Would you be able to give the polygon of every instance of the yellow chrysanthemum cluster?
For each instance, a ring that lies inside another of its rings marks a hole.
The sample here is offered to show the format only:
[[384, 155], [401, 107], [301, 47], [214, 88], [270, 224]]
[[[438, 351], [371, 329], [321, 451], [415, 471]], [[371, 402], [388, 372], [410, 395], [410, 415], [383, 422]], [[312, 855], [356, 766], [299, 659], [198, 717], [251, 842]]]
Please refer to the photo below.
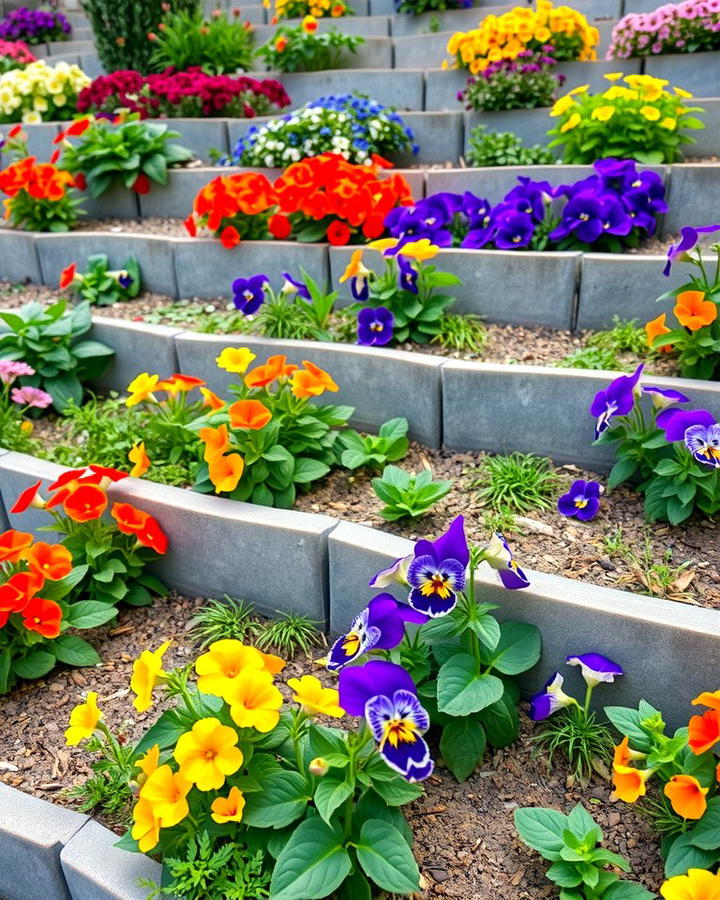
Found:
[[91, 79], [77, 66], [62, 61], [51, 67], [45, 61], [38, 61], [22, 69], [13, 69], [0, 76], [0, 123], [19, 122], [30, 124], [53, 120], [71, 118], [74, 111], [77, 94], [91, 83]]
[[[329, 16], [335, 18], [345, 16], [351, 12], [345, 0], [275, 0], [275, 10], [274, 21], [291, 18], [303, 18], [308, 15], [318, 18]], [[263, 0], [263, 4], [267, 9], [271, 9], [271, 0]]]
[[590, 25], [585, 16], [568, 6], [554, 7], [550, 0], [538, 0], [536, 10], [526, 7], [515, 7], [510, 11], [499, 16], [491, 15], [482, 20], [478, 28], [465, 32], [456, 32], [448, 42], [447, 50], [455, 59], [452, 67], [467, 68], [475, 75], [493, 62], [502, 59], [515, 59], [522, 51], [539, 49], [548, 43], [554, 47], [553, 56], [559, 60], [576, 60], [588, 61], [597, 59], [595, 48], [599, 40], [598, 30]]

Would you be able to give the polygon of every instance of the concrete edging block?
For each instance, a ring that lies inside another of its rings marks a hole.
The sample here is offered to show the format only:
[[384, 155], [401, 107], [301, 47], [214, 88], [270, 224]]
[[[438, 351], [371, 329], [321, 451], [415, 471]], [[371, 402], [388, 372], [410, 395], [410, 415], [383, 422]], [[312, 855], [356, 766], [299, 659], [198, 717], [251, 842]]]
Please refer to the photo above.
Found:
[[688, 132], [688, 136], [692, 137], [696, 143], [683, 145], [682, 150], [684, 157], [688, 159], [714, 157], [720, 153], [720, 98], [713, 97], [709, 98], [693, 98], [692, 102], [693, 106], [697, 105], [703, 109], [703, 113], [698, 113], [697, 117], [705, 123], [705, 129]]
[[140, 218], [140, 210], [139, 195], [126, 187], [117, 180], [114, 185], [100, 197], [93, 198], [88, 191], [81, 192], [82, 200], [80, 208], [88, 218], [108, 218], [131, 219]]
[[429, 63], [439, 67], [444, 59], [448, 58], [446, 47], [452, 33], [442, 31], [428, 34], [414, 34], [406, 36], [393, 36], [395, 50], [394, 65], [396, 69], [426, 69]]
[[[525, 695], [539, 690], [553, 671], [561, 668], [571, 684], [571, 693], [582, 693], [584, 686], [578, 673], [562, 665], [567, 654], [599, 651], [623, 665], [626, 674], [596, 696], [597, 705], [635, 705], [643, 697], [661, 709], [671, 728], [686, 724], [692, 711], [691, 700], [707, 685], [707, 661], [720, 653], [720, 610], [681, 606], [674, 602], [565, 579], [559, 576], [529, 571], [530, 587], [520, 591], [506, 591], [488, 567], [483, 565], [476, 577], [477, 600], [495, 602], [501, 607], [493, 613], [501, 620], [516, 620], [534, 624], [541, 630], [543, 645], [541, 660], [532, 670], [520, 676]], [[378, 591], [361, 590], [378, 570], [413, 551], [413, 542], [352, 523], [342, 522], [329, 536], [331, 634], [344, 633], [350, 621]], [[651, 652], [637, 654], [637, 647], [652, 648]], [[405, 600], [402, 587], [397, 586], [396, 596]]]
[[217, 149], [221, 155], [226, 155], [228, 151], [228, 125], [231, 120], [226, 118], [205, 117], [207, 118], [169, 118], [149, 119], [145, 121], [166, 126], [171, 131], [178, 131], [181, 137], [172, 139], [172, 143], [179, 144], [191, 150], [195, 158], [205, 161], [210, 159], [209, 153], [210, 149]]
[[709, 224], [717, 221], [720, 208], [720, 166], [712, 164], [681, 164], [672, 166], [667, 197], [668, 211], [664, 217], [664, 233], [671, 235], [678, 234], [683, 226], [688, 225], [697, 226]]
[[10, 282], [29, 282], [35, 284], [43, 283], [41, 268], [35, 240], [36, 233], [10, 229], [1, 229], [0, 234], [0, 279]]
[[[318, 33], [335, 30], [343, 34], [359, 35], [365, 37], [389, 37], [391, 17], [387, 16], [359, 16], [355, 15], [336, 18], [329, 18], [325, 17], [318, 19]], [[260, 46], [274, 37], [278, 26], [272, 25], [259, 25], [254, 28], [255, 46]]]
[[143, 371], [154, 372], [165, 378], [178, 371], [178, 362], [175, 347], [175, 336], [182, 333], [181, 329], [115, 318], [104, 318], [100, 315], [94, 315], [89, 338], [106, 344], [115, 350], [115, 354], [105, 372], [92, 383], [94, 388], [124, 392], [132, 379]]
[[403, 113], [402, 118], [413, 134], [415, 143], [419, 148], [418, 154], [409, 152], [393, 157], [398, 166], [421, 163], [426, 164], [456, 162], [463, 153], [464, 143], [464, 123], [461, 111], [453, 112], [424, 111]]
[[579, 330], [611, 328], [615, 316], [625, 319], [638, 319], [641, 326], [664, 310], [655, 302], [670, 286], [662, 271], [666, 260], [664, 256], [636, 254], [617, 254], [583, 253], [581, 261], [580, 289], [576, 322], [573, 326]]
[[132, 853], [116, 847], [118, 836], [95, 821], [90, 820], [73, 836], [59, 854], [63, 873], [73, 900], [146, 900], [147, 888], [138, 886], [140, 879], [160, 884], [162, 875], [162, 865], [142, 853]]
[[229, 385], [237, 382], [237, 377], [216, 368], [215, 357], [226, 347], [247, 347], [257, 354], [256, 364], [273, 354], [286, 354], [290, 363], [301, 365], [305, 358], [325, 369], [339, 386], [339, 392], [323, 394], [317, 402], [329, 404], [347, 404], [356, 408], [351, 423], [359, 429], [375, 431], [386, 421], [397, 416], [404, 416], [409, 421], [411, 438], [434, 448], [442, 445], [441, 379], [442, 359], [428, 354], [411, 354], [396, 350], [309, 341], [280, 340], [239, 335], [221, 336], [186, 333], [177, 337], [176, 344], [181, 371], [203, 378], [211, 388], [225, 396]]
[[10, 787], [0, 782], [0, 896], [7, 900], [70, 900], [71, 896], [64, 879], [60, 862], [61, 849], [72, 839], [88, 820], [87, 816], [53, 804]]
[[152, 571], [170, 587], [190, 596], [232, 596], [249, 600], [261, 612], [290, 611], [306, 615], [325, 628], [328, 616], [327, 579], [327, 534], [338, 522], [329, 516], [257, 506], [129, 477], [110, 486], [109, 494], [112, 501], [129, 502], [156, 517], [169, 539], [168, 552], [152, 565]]
[[[464, 113], [465, 129], [465, 153], [467, 153], [472, 131], [477, 125], [484, 125], [489, 132], [510, 132], [519, 137], [525, 146], [537, 144], [545, 146], [550, 142], [547, 133], [553, 126], [554, 120], [549, 117], [550, 109], [542, 107], [533, 109], [490, 112], [468, 112]], [[556, 156], [560, 153], [556, 147], [553, 151]]]
[[697, 53], [684, 53], [651, 55], [644, 58], [644, 72], [655, 77], [666, 79], [673, 85], [696, 94], [711, 97], [720, 97], [720, 51], [708, 51]]
[[315, 72], [282, 74], [278, 76], [292, 100], [292, 108], [296, 109], [306, 103], [331, 94], [340, 94], [360, 90], [374, 100], [385, 105], [393, 106], [400, 110], [423, 110], [424, 74], [421, 70], [388, 70], [366, 69], [359, 73], [352, 69], [337, 69]]
[[[21, 492], [39, 479], [46, 483], [52, 483], [65, 471], [65, 467], [31, 455], [8, 451], [0, 455], [0, 497], [6, 511], [9, 527], [24, 531], [36, 531], [39, 527], [48, 525], [51, 521], [50, 515], [41, 509], [29, 508], [21, 514], [12, 514], [11, 509]], [[42, 540], [52, 542], [59, 539], [58, 533], [44, 531]]]

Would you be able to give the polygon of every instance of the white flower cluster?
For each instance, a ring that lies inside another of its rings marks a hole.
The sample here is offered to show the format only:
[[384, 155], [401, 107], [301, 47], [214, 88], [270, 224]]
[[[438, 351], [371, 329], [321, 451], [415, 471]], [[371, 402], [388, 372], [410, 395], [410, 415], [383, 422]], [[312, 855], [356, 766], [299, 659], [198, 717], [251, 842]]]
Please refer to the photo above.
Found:
[[0, 122], [15, 122], [20, 120], [28, 125], [44, 120], [67, 119], [73, 115], [77, 94], [91, 83], [91, 79], [77, 66], [62, 61], [51, 67], [45, 61], [37, 61], [22, 69], [13, 69], [0, 76]]

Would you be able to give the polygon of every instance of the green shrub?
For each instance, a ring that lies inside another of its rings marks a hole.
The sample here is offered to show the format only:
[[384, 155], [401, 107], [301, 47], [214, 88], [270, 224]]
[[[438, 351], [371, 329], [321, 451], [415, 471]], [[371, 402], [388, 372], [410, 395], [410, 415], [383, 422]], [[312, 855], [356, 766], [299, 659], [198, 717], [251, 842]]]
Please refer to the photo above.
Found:
[[547, 148], [536, 144], [531, 147], [524, 147], [520, 138], [510, 132], [488, 132], [485, 126], [478, 125], [471, 131], [467, 161], [471, 166], [478, 167], [510, 166], [517, 165], [545, 165], [552, 164], [556, 161], [551, 152]]

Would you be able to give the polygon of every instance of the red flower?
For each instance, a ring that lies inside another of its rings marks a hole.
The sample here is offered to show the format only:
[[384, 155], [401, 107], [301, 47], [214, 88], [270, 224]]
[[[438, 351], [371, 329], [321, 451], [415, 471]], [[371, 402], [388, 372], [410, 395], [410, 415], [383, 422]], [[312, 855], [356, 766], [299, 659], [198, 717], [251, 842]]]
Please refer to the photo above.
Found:
[[38, 597], [34, 597], [23, 611], [23, 624], [26, 629], [37, 632], [46, 638], [57, 638], [61, 630], [62, 611], [59, 605], [53, 601]]
[[9, 581], [0, 586], [0, 613], [9, 612], [18, 612], [22, 610], [26, 604], [25, 596], [21, 590]]
[[119, 503], [115, 502], [111, 509], [111, 516], [116, 520], [119, 531], [126, 534], [135, 534], [141, 530], [145, 524], [148, 514], [140, 510], [128, 503]]
[[74, 176], [74, 181], [75, 187], [79, 190], [84, 191], [87, 186], [86, 177], [84, 173], [80, 172]]
[[49, 159], [50, 164], [55, 165], [58, 161], [60, 157], [60, 150], [56, 149], [51, 155]]
[[107, 507], [108, 501], [105, 493], [98, 485], [88, 484], [80, 484], [68, 493], [63, 502], [63, 509], [66, 515], [75, 522], [85, 522], [97, 519], [102, 515]]
[[59, 281], [59, 287], [64, 290], [72, 285], [76, 274], [76, 263], [73, 263], [62, 270]]
[[196, 237], [197, 233], [197, 227], [194, 216], [191, 213], [184, 221], [184, 226], [186, 230], [191, 237]]
[[39, 480], [23, 491], [16, 500], [10, 511], [13, 514], [21, 513], [27, 510], [35, 501], [35, 505], [39, 505], [43, 502], [39, 496], [39, 488], [43, 481]]
[[21, 134], [22, 130], [22, 125], [18, 124], [13, 126], [8, 133], [8, 138], [13, 139], [17, 137]]
[[269, 218], [268, 223], [268, 230], [275, 238], [280, 240], [288, 238], [292, 231], [292, 225], [288, 217], [281, 213], [276, 213]]
[[136, 532], [138, 542], [159, 554], [163, 554], [167, 551], [168, 543], [168, 539], [156, 519], [148, 514], [144, 523], [140, 529]]
[[334, 246], [342, 246], [349, 242], [351, 235], [350, 229], [346, 223], [339, 220], [335, 220], [327, 227], [326, 236], [330, 244]]
[[149, 193], [151, 186], [150, 178], [144, 173], [138, 175], [131, 188], [135, 192], [142, 195]]
[[66, 130], [66, 134], [68, 137], [75, 136], [79, 136], [83, 134], [91, 124], [91, 119], [87, 117], [74, 121]]
[[16, 607], [15, 611], [19, 612], [23, 610], [29, 601], [44, 587], [45, 579], [40, 573], [35, 570], [31, 569], [25, 572], [20, 572], [13, 575], [7, 582], [18, 590], [23, 598], [19, 601], [19, 607]]
[[129, 477], [129, 473], [110, 467], [105, 467], [93, 464], [92, 463], [89, 467], [93, 474], [103, 479], [107, 478], [111, 482], [115, 483], [125, 478]]
[[232, 226], [226, 226], [221, 233], [220, 238], [222, 245], [227, 249], [231, 249], [240, 243], [240, 236], [236, 228]]

